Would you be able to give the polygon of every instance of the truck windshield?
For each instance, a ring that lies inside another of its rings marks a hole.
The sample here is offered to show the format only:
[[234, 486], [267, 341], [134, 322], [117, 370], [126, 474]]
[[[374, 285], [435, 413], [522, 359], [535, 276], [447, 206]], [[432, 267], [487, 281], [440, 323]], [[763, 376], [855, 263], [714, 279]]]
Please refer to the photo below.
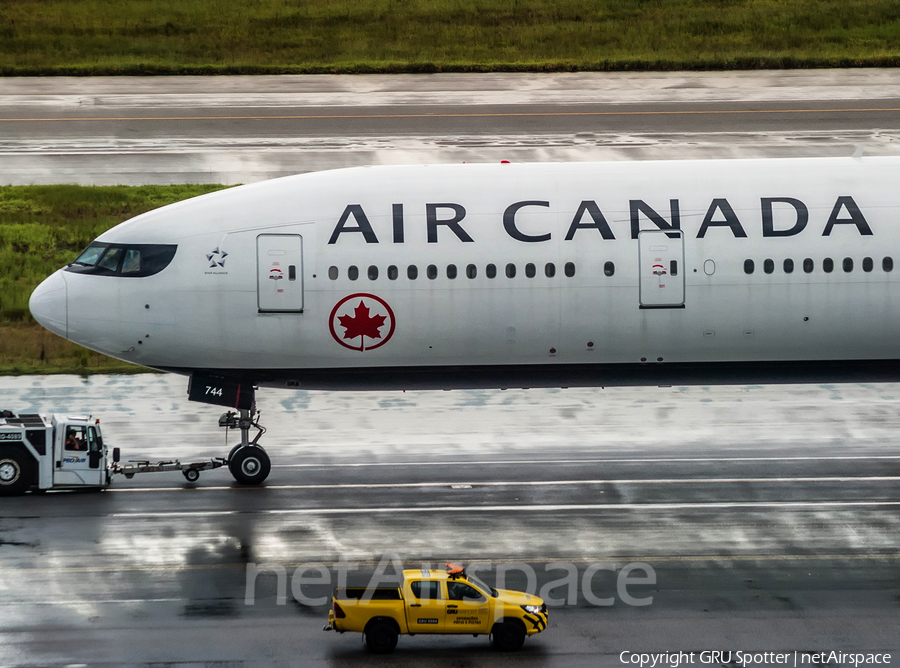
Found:
[[479, 579], [473, 575], [467, 575], [467, 580], [472, 584], [483, 592], [489, 592], [492, 597], [498, 597], [498, 591], [493, 588], [488, 586]]

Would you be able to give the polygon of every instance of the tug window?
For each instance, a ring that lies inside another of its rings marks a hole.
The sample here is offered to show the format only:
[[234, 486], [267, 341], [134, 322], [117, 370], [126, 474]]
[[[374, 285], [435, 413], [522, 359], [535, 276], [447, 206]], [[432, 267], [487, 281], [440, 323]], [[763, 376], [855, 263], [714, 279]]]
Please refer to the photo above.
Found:
[[397, 266], [393, 265], [390, 265], [387, 270], [387, 275], [389, 280], [397, 280], [399, 273]]
[[564, 266], [564, 272], [566, 277], [574, 277], [576, 269], [575, 268], [575, 264], [571, 262], [567, 262]]
[[527, 263], [525, 269], [525, 274], [527, 278], [534, 278], [536, 274], [536, 269], [534, 263]]
[[772, 274], [774, 271], [774, 261], [771, 259], [765, 259], [764, 262], [764, 272], [767, 274]]
[[514, 278], [516, 275], [516, 267], [514, 263], [510, 263], [506, 265], [505, 271], [507, 278]]
[[834, 261], [830, 258], [825, 258], [822, 263], [822, 267], [824, 272], [829, 273], [833, 272], [834, 266]]
[[369, 267], [367, 273], [369, 280], [377, 280], [379, 273], [378, 267], [373, 265]]
[[555, 265], [552, 263], [547, 263], [545, 266], [545, 276], [550, 278], [554, 277], [556, 272]]
[[469, 264], [466, 268], [466, 274], [467, 278], [472, 279], [476, 278], [477, 274], [477, 267], [473, 264]]
[[869, 272], [873, 271], [874, 265], [873, 261], [871, 257], [865, 257], [862, 263], [862, 267], [864, 272]]
[[845, 273], [849, 273], [853, 271], [854, 262], [852, 258], [844, 258], [842, 264], [842, 268]]
[[891, 257], [884, 257], [882, 263], [882, 267], [884, 272], [891, 272], [893, 269], [893, 261]]
[[814, 270], [814, 261], [810, 258], [806, 258], [803, 262], [803, 269], [805, 273], [812, 273]]
[[746, 259], [744, 262], [744, 271], [746, 274], [750, 274], [754, 273], [755, 267], [754, 261], [751, 259]]
[[606, 262], [604, 265], [604, 274], [608, 277], [612, 277], [615, 273], [615, 266], [613, 262]]
[[438, 272], [436, 265], [428, 265], [426, 272], [427, 278], [433, 280], [437, 278]]
[[794, 263], [792, 259], [785, 259], [783, 263], [783, 269], [784, 273], [789, 274], [793, 272], [794, 268]]
[[337, 279], [339, 275], [339, 271], [337, 267], [335, 266], [330, 266], [328, 272], [328, 276], [330, 280], [335, 280]]
[[407, 269], [407, 276], [409, 280], [416, 280], [418, 276], [418, 270], [416, 265], [409, 265]]
[[351, 265], [347, 271], [347, 275], [350, 280], [353, 281], [357, 280], [359, 276], [359, 272], [358, 267]]
[[457, 276], [457, 268], [455, 264], [451, 264], [447, 266], [446, 273], [448, 279], [455, 279]]
[[492, 279], [496, 277], [497, 272], [496, 265], [492, 264], [488, 264], [486, 267], [486, 274], [487, 278]]

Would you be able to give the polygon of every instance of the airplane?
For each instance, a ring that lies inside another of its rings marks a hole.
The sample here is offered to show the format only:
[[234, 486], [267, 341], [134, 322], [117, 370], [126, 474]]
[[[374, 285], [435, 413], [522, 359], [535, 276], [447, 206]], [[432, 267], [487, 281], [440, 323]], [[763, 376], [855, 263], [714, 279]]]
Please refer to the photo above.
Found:
[[52, 332], [103, 354], [146, 367], [189, 376], [189, 399], [236, 408], [220, 417], [220, 426], [242, 430], [241, 442], [228, 456], [230, 472], [240, 484], [260, 485], [270, 472], [270, 459], [259, 444], [255, 388], [274, 387], [310, 390], [431, 389], [799, 382], [883, 381], [900, 379], [900, 266], [900, 157], [829, 158], [385, 166], [343, 169], [298, 175], [232, 188], [169, 205], [128, 220], [101, 235], [73, 262], [47, 278], [32, 294], [29, 307], [36, 320]]

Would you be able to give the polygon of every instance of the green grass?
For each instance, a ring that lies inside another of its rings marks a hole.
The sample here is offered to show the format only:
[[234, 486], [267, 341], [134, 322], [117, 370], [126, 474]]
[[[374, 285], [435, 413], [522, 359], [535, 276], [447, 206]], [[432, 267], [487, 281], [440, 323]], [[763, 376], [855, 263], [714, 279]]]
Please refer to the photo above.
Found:
[[0, 186], [0, 374], [50, 372], [122, 371], [137, 368], [83, 349], [44, 330], [34, 322], [28, 309], [28, 300], [33, 289], [50, 274], [71, 261], [95, 238], [118, 223], [149, 210], [184, 199], [223, 188], [219, 185], [205, 185], [84, 187], [72, 185], [54, 186]]
[[900, 65], [900, 2], [893, 0], [242, 0], [2, 0], [0, 7], [0, 73], [19, 74], [450, 71], [485, 70], [654, 69]]

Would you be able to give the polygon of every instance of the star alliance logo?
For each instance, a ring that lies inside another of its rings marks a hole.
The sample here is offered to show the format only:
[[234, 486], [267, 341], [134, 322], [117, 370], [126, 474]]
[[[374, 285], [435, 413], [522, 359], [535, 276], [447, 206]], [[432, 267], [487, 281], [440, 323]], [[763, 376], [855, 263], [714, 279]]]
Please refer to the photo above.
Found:
[[209, 268], [224, 267], [225, 258], [229, 255], [225, 251], [221, 251], [217, 246], [214, 250], [206, 255], [207, 259], [210, 263]]

